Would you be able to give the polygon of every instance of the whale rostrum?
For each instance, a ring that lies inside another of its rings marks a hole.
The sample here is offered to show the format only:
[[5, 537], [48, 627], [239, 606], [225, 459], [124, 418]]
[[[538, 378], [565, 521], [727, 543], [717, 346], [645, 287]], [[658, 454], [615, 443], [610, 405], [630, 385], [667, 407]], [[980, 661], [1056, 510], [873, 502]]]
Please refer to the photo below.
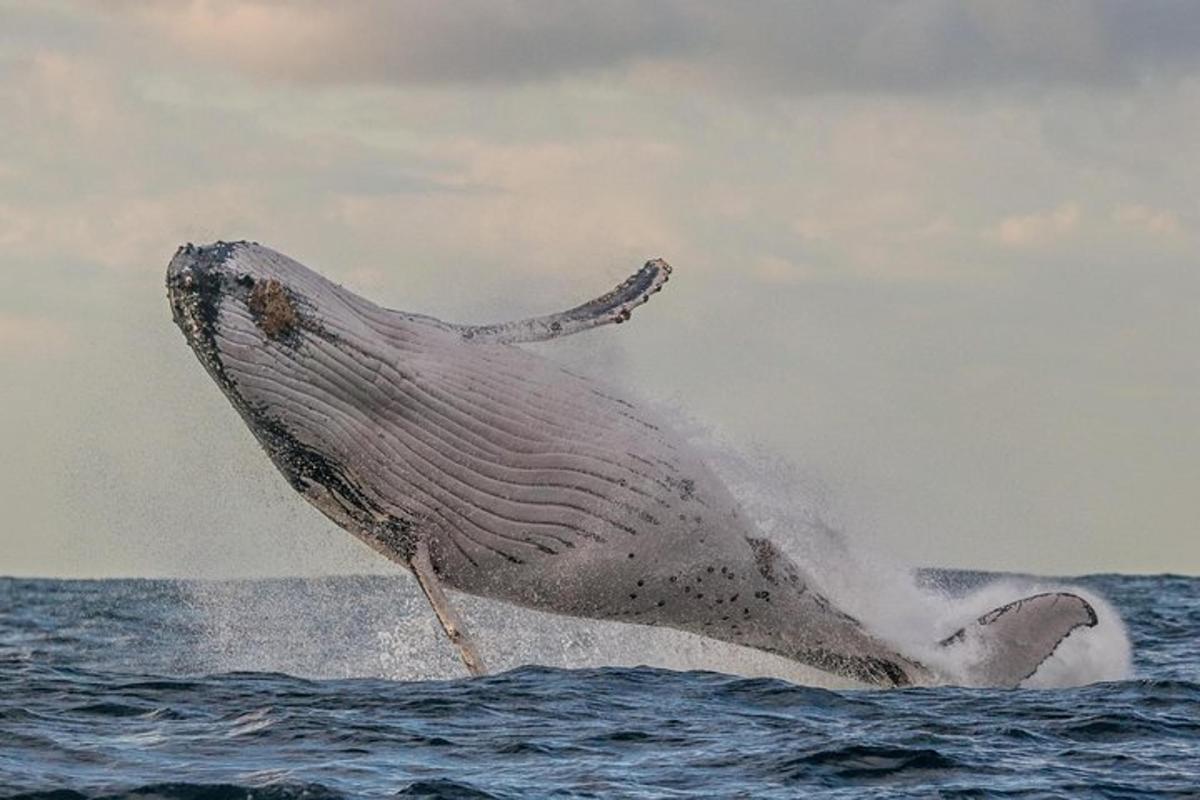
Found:
[[[279, 253], [253, 242], [220, 243], [180, 247], [167, 268], [167, 290], [173, 314], [189, 345], [290, 484], [335, 523], [413, 573], [468, 669], [480, 675], [485, 663], [444, 593], [443, 587], [553, 613], [672, 628], [772, 653], [838, 675], [884, 687], [939, 683], [945, 678], [877, 637], [826, 598], [817, 579], [758, 532], [718, 477], [660, 417], [602, 384], [516, 346], [624, 321], [669, 279], [671, 266], [654, 259], [613, 291], [565, 312], [497, 325], [460, 325], [378, 306]], [[946, 648], [977, 640], [987, 645], [977, 673], [989, 685], [1018, 685], [1074, 630], [1097, 623], [1092, 606], [1074, 594], [1055, 591], [996, 609], [942, 642]]]

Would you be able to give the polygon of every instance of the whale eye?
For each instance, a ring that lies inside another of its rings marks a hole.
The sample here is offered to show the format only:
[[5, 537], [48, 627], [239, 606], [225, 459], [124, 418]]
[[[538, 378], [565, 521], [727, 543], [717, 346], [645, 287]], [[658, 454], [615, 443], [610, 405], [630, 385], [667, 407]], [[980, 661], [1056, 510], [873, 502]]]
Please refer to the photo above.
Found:
[[252, 288], [255, 284], [254, 278], [249, 274], [241, 274], [236, 280], [237, 283], [242, 286], [248, 288]]

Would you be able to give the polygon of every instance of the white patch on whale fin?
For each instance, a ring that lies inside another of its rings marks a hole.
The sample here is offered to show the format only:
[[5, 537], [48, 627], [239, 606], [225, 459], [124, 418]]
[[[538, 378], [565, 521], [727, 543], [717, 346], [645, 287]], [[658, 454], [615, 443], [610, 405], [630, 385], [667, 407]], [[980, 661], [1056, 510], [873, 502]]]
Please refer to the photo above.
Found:
[[1067, 592], [1046, 592], [1017, 600], [992, 610], [940, 642], [941, 646], [954, 649], [965, 648], [962, 677], [968, 685], [1015, 688], [1035, 673], [1040, 665], [1050, 657], [1065, 638], [1079, 627], [1093, 627], [1099, 622], [1094, 608], [1083, 597]]
[[608, 293], [563, 312], [504, 323], [474, 326], [454, 325], [466, 340], [510, 344], [541, 341], [567, 335], [611, 323], [621, 323], [629, 319], [634, 308], [648, 301], [650, 296], [660, 290], [669, 278], [673, 268], [662, 259], [655, 259], [648, 262], [636, 273]]

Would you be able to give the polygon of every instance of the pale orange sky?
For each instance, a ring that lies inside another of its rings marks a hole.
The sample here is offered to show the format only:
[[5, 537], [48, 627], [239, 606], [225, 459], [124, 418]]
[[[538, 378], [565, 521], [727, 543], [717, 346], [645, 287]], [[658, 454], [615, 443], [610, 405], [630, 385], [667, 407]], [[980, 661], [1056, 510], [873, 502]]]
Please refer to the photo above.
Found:
[[1200, 571], [1200, 542], [1192, 499], [1200, 480], [1200, 241], [1200, 6], [1189, 3], [604, 3], [0, 3], [0, 502], [0, 575], [228, 575], [365, 570], [383, 566], [290, 494], [172, 327], [161, 278], [177, 244], [249, 237], [280, 250], [386, 304], [461, 321], [491, 321], [566, 307], [606, 290], [650, 257], [668, 258], [678, 274], [632, 323], [541, 351], [585, 366], [714, 430], [734, 448], [782, 456], [806, 477], [793, 502], [807, 504], [817, 484], [824, 513], [851, 533], [915, 563], [1045, 572]]

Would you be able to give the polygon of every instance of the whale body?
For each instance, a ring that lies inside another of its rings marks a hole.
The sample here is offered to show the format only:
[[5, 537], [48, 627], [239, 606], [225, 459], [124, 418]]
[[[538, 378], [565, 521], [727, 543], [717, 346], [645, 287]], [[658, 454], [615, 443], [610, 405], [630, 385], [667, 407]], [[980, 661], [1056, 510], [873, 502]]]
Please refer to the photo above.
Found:
[[[614, 291], [566, 312], [504, 324], [472, 327], [380, 307], [270, 248], [246, 241], [179, 248], [168, 267], [167, 288], [173, 315], [191, 348], [293, 488], [335, 523], [415, 574], [468, 666], [478, 673], [483, 667], [440, 586], [544, 611], [580, 617], [665, 626], [779, 655], [842, 676], [884, 687], [940, 683], [948, 679], [877, 637], [826, 597], [815, 577], [758, 532], [727, 488], [663, 419], [611, 388], [522, 349], [519, 343], [552, 338], [624, 319], [667, 281], [670, 266], [654, 260]], [[1072, 630], [1097, 624], [1093, 607], [1075, 594], [1054, 592], [1023, 599], [990, 612], [941, 642], [944, 647], [984, 643], [975, 683], [1013, 687], [1033, 673]]]

